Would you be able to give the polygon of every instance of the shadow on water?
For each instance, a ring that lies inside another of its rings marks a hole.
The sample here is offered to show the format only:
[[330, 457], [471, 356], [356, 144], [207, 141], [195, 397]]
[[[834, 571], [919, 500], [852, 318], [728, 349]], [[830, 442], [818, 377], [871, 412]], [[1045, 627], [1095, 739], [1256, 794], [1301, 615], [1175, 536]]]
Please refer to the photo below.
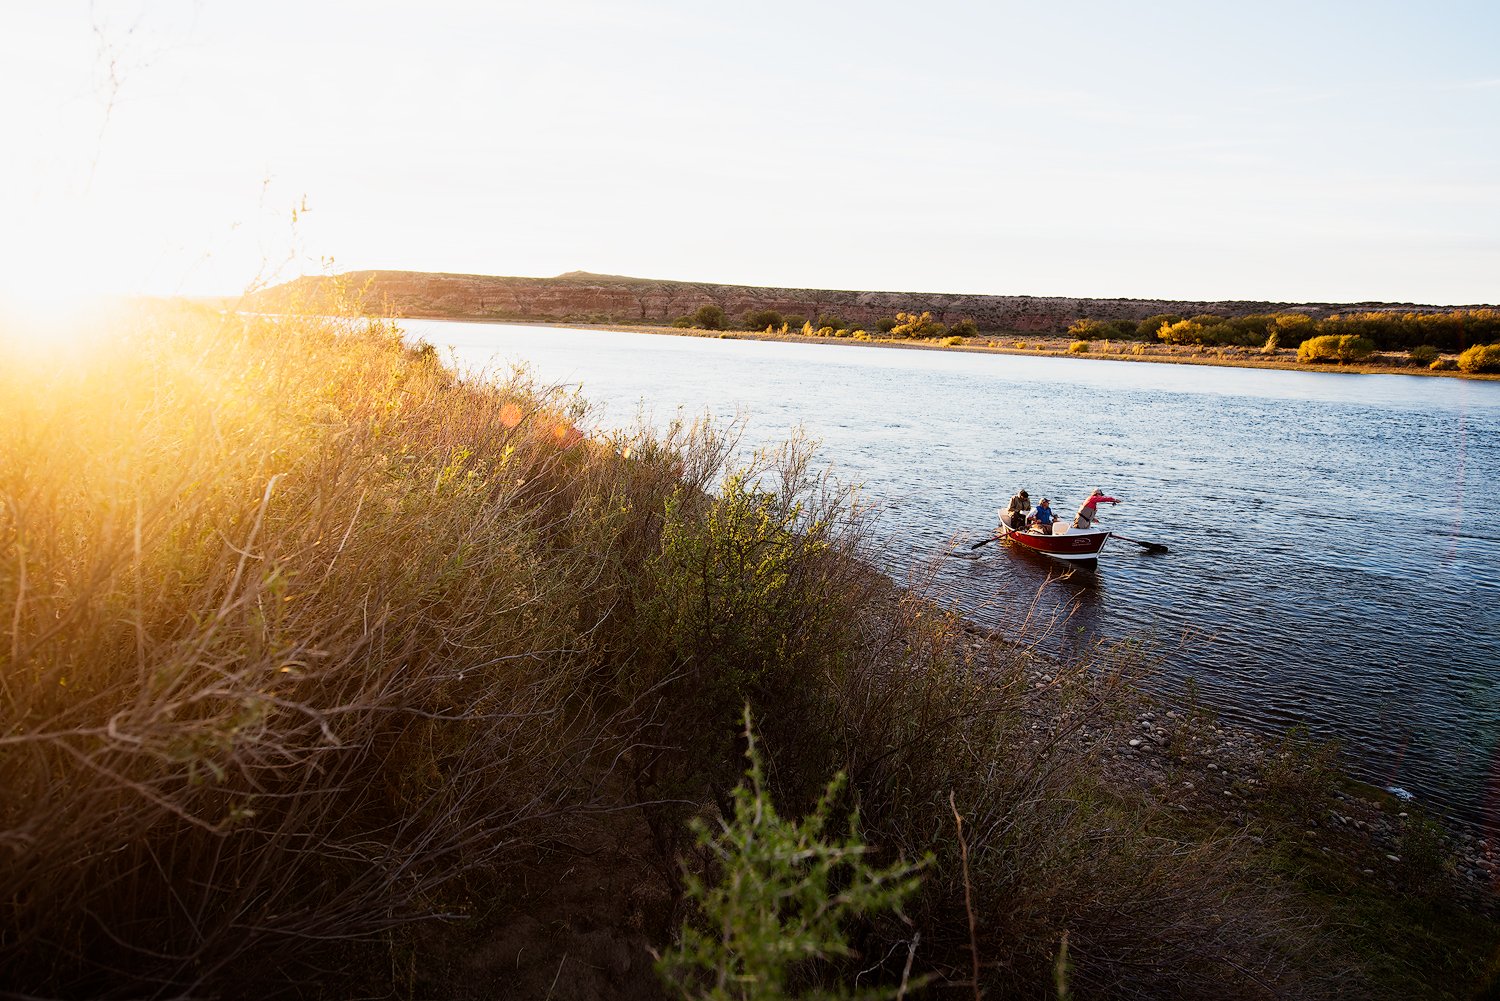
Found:
[[953, 554], [964, 560], [956, 569], [944, 566], [929, 585], [935, 598], [969, 618], [1012, 636], [1024, 636], [1050, 655], [1067, 656], [1085, 652], [1097, 639], [1109, 588], [1096, 563], [1069, 565], [999, 539], [970, 555], [967, 545], [960, 544]]

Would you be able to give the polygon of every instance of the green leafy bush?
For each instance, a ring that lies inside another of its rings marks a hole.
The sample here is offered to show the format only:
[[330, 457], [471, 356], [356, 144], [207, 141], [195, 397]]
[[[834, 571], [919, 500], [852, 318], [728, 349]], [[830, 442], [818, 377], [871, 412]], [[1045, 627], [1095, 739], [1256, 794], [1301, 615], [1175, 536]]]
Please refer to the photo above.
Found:
[[1155, 314], [1138, 322], [1136, 329], [1136, 336], [1141, 339], [1152, 340], [1159, 340], [1159, 332], [1163, 327], [1182, 321], [1183, 317], [1176, 314]]
[[745, 330], [764, 330], [770, 327], [780, 327], [784, 321], [781, 313], [772, 309], [755, 309], [745, 313], [742, 319], [742, 324]]
[[769, 1001], [799, 997], [823, 999], [893, 997], [897, 988], [851, 992], [836, 983], [828, 989], [794, 990], [795, 983], [817, 978], [816, 963], [853, 956], [848, 927], [853, 920], [896, 910], [918, 888], [920, 866], [897, 861], [883, 868], [869, 864], [856, 812], [849, 816], [843, 836], [828, 830], [834, 805], [845, 787], [842, 772], [829, 783], [815, 807], [800, 822], [781, 817], [765, 784], [764, 769], [747, 706], [743, 714], [748, 771], [732, 795], [732, 813], [715, 833], [698, 817], [690, 823], [699, 850], [709, 858], [714, 871], [709, 879], [692, 872], [686, 876], [687, 897], [697, 907], [698, 919], [683, 924], [678, 945], [657, 961], [658, 974], [683, 998], [706, 1001]]
[[684, 315], [673, 320], [671, 325], [675, 328], [691, 328], [695, 325], [692, 317]]
[[1343, 363], [1361, 361], [1374, 352], [1375, 347], [1368, 339], [1352, 334], [1341, 335], [1322, 335], [1305, 340], [1298, 348], [1297, 358], [1300, 363], [1319, 363], [1332, 362]]
[[1110, 323], [1100, 320], [1084, 318], [1076, 321], [1068, 327], [1068, 334], [1078, 340], [1086, 341], [1110, 338], [1118, 333], [1117, 329]]
[[784, 317], [783, 322], [791, 331], [798, 331], [807, 325], [808, 321], [805, 316], [794, 314], [789, 314]]
[[847, 560], [848, 494], [809, 472], [810, 450], [797, 443], [759, 456], [728, 476], [711, 499], [686, 492], [673, 495], [665, 506], [659, 553], [649, 560], [642, 584], [645, 637], [632, 692], [661, 690], [679, 724], [669, 736], [684, 749], [673, 766], [682, 774], [728, 789], [727, 776], [719, 769], [734, 758], [730, 747], [739, 711], [747, 702], [757, 708], [773, 747], [796, 746], [808, 770], [781, 769], [782, 789], [810, 795], [815, 765], [826, 758], [828, 734], [820, 724], [822, 692], [809, 679], [823, 676], [844, 654], [850, 607], [861, 591], [848, 582], [855, 565]]
[[704, 330], [726, 330], [726, 316], [724, 311], [721, 307], [711, 304], [706, 304], [699, 307], [692, 315], [694, 325]]
[[1486, 345], [1476, 345], [1462, 352], [1458, 357], [1456, 363], [1458, 369], [1464, 372], [1473, 374], [1495, 372], [1500, 372], [1500, 343]]
[[1412, 348], [1408, 353], [1408, 359], [1411, 364], [1418, 366], [1429, 366], [1440, 357], [1438, 350], [1430, 345], [1423, 344]]
[[815, 326], [820, 327], [829, 327], [835, 329], [848, 329], [850, 326], [846, 321], [834, 314], [823, 314], [818, 316], [815, 322]]
[[950, 333], [957, 336], [964, 337], [970, 337], [977, 336], [979, 332], [978, 324], [971, 318], [962, 318], [950, 327]]
[[874, 325], [877, 332], [881, 334], [890, 334], [894, 328], [898, 325], [899, 321], [893, 317], [884, 317], [877, 320]]
[[1281, 345], [1288, 347], [1298, 346], [1305, 340], [1316, 332], [1317, 325], [1311, 317], [1298, 313], [1276, 314], [1273, 322], [1274, 330]]

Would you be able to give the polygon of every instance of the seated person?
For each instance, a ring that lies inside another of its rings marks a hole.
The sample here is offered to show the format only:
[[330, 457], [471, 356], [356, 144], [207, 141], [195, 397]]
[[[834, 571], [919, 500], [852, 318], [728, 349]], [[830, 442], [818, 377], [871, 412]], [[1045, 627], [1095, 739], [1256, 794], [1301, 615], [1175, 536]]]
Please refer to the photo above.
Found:
[[1051, 535], [1053, 531], [1053, 524], [1056, 519], [1051, 509], [1049, 500], [1044, 497], [1037, 506], [1034, 513], [1029, 519], [1033, 524], [1035, 530], [1041, 534]]
[[1007, 527], [1017, 530], [1023, 530], [1026, 526], [1026, 515], [1031, 509], [1031, 504], [1026, 489], [1021, 489], [1010, 500], [1004, 514], [1003, 519]]

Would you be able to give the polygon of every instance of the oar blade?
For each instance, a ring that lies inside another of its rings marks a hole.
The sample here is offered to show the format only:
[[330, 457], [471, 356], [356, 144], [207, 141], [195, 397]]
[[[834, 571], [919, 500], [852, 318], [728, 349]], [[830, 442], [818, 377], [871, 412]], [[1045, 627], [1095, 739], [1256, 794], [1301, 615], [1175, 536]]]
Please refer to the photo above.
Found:
[[1113, 533], [1115, 538], [1138, 545], [1146, 551], [1150, 553], [1168, 553], [1169, 549], [1166, 545], [1137, 539], [1121, 535], [1117, 533]]

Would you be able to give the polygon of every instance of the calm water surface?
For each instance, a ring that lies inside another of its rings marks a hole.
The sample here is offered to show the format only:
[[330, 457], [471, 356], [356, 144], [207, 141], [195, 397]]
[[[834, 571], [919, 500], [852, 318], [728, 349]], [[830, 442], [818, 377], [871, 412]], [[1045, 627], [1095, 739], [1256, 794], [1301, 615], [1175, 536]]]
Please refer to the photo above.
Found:
[[1171, 546], [1166, 556], [1113, 540], [1097, 572], [1057, 581], [1056, 565], [991, 545], [980, 561], [942, 559], [936, 584], [942, 598], [986, 625], [1004, 629], [1025, 611], [1057, 625], [1051, 642], [1063, 648], [1091, 637], [1143, 636], [1175, 649], [1165, 666], [1167, 688], [1190, 676], [1223, 716], [1273, 733], [1296, 723], [1343, 743], [1357, 773], [1382, 785], [1400, 785], [1441, 811], [1500, 827], [1500, 500], [1500, 383], [1399, 376], [1361, 376], [859, 348], [844, 345], [753, 342], [500, 325], [411, 321], [410, 334], [453, 349], [458, 365], [473, 369], [527, 363], [543, 381], [582, 385], [600, 426], [630, 425], [642, 407], [659, 421], [678, 414], [746, 418], [748, 444], [781, 441], [798, 425], [821, 443], [821, 457], [883, 510], [879, 522], [893, 573], [928, 564], [950, 542], [984, 538], [1009, 495], [1022, 486], [1069, 514], [1095, 485], [1127, 502], [1101, 509], [1107, 527]]

